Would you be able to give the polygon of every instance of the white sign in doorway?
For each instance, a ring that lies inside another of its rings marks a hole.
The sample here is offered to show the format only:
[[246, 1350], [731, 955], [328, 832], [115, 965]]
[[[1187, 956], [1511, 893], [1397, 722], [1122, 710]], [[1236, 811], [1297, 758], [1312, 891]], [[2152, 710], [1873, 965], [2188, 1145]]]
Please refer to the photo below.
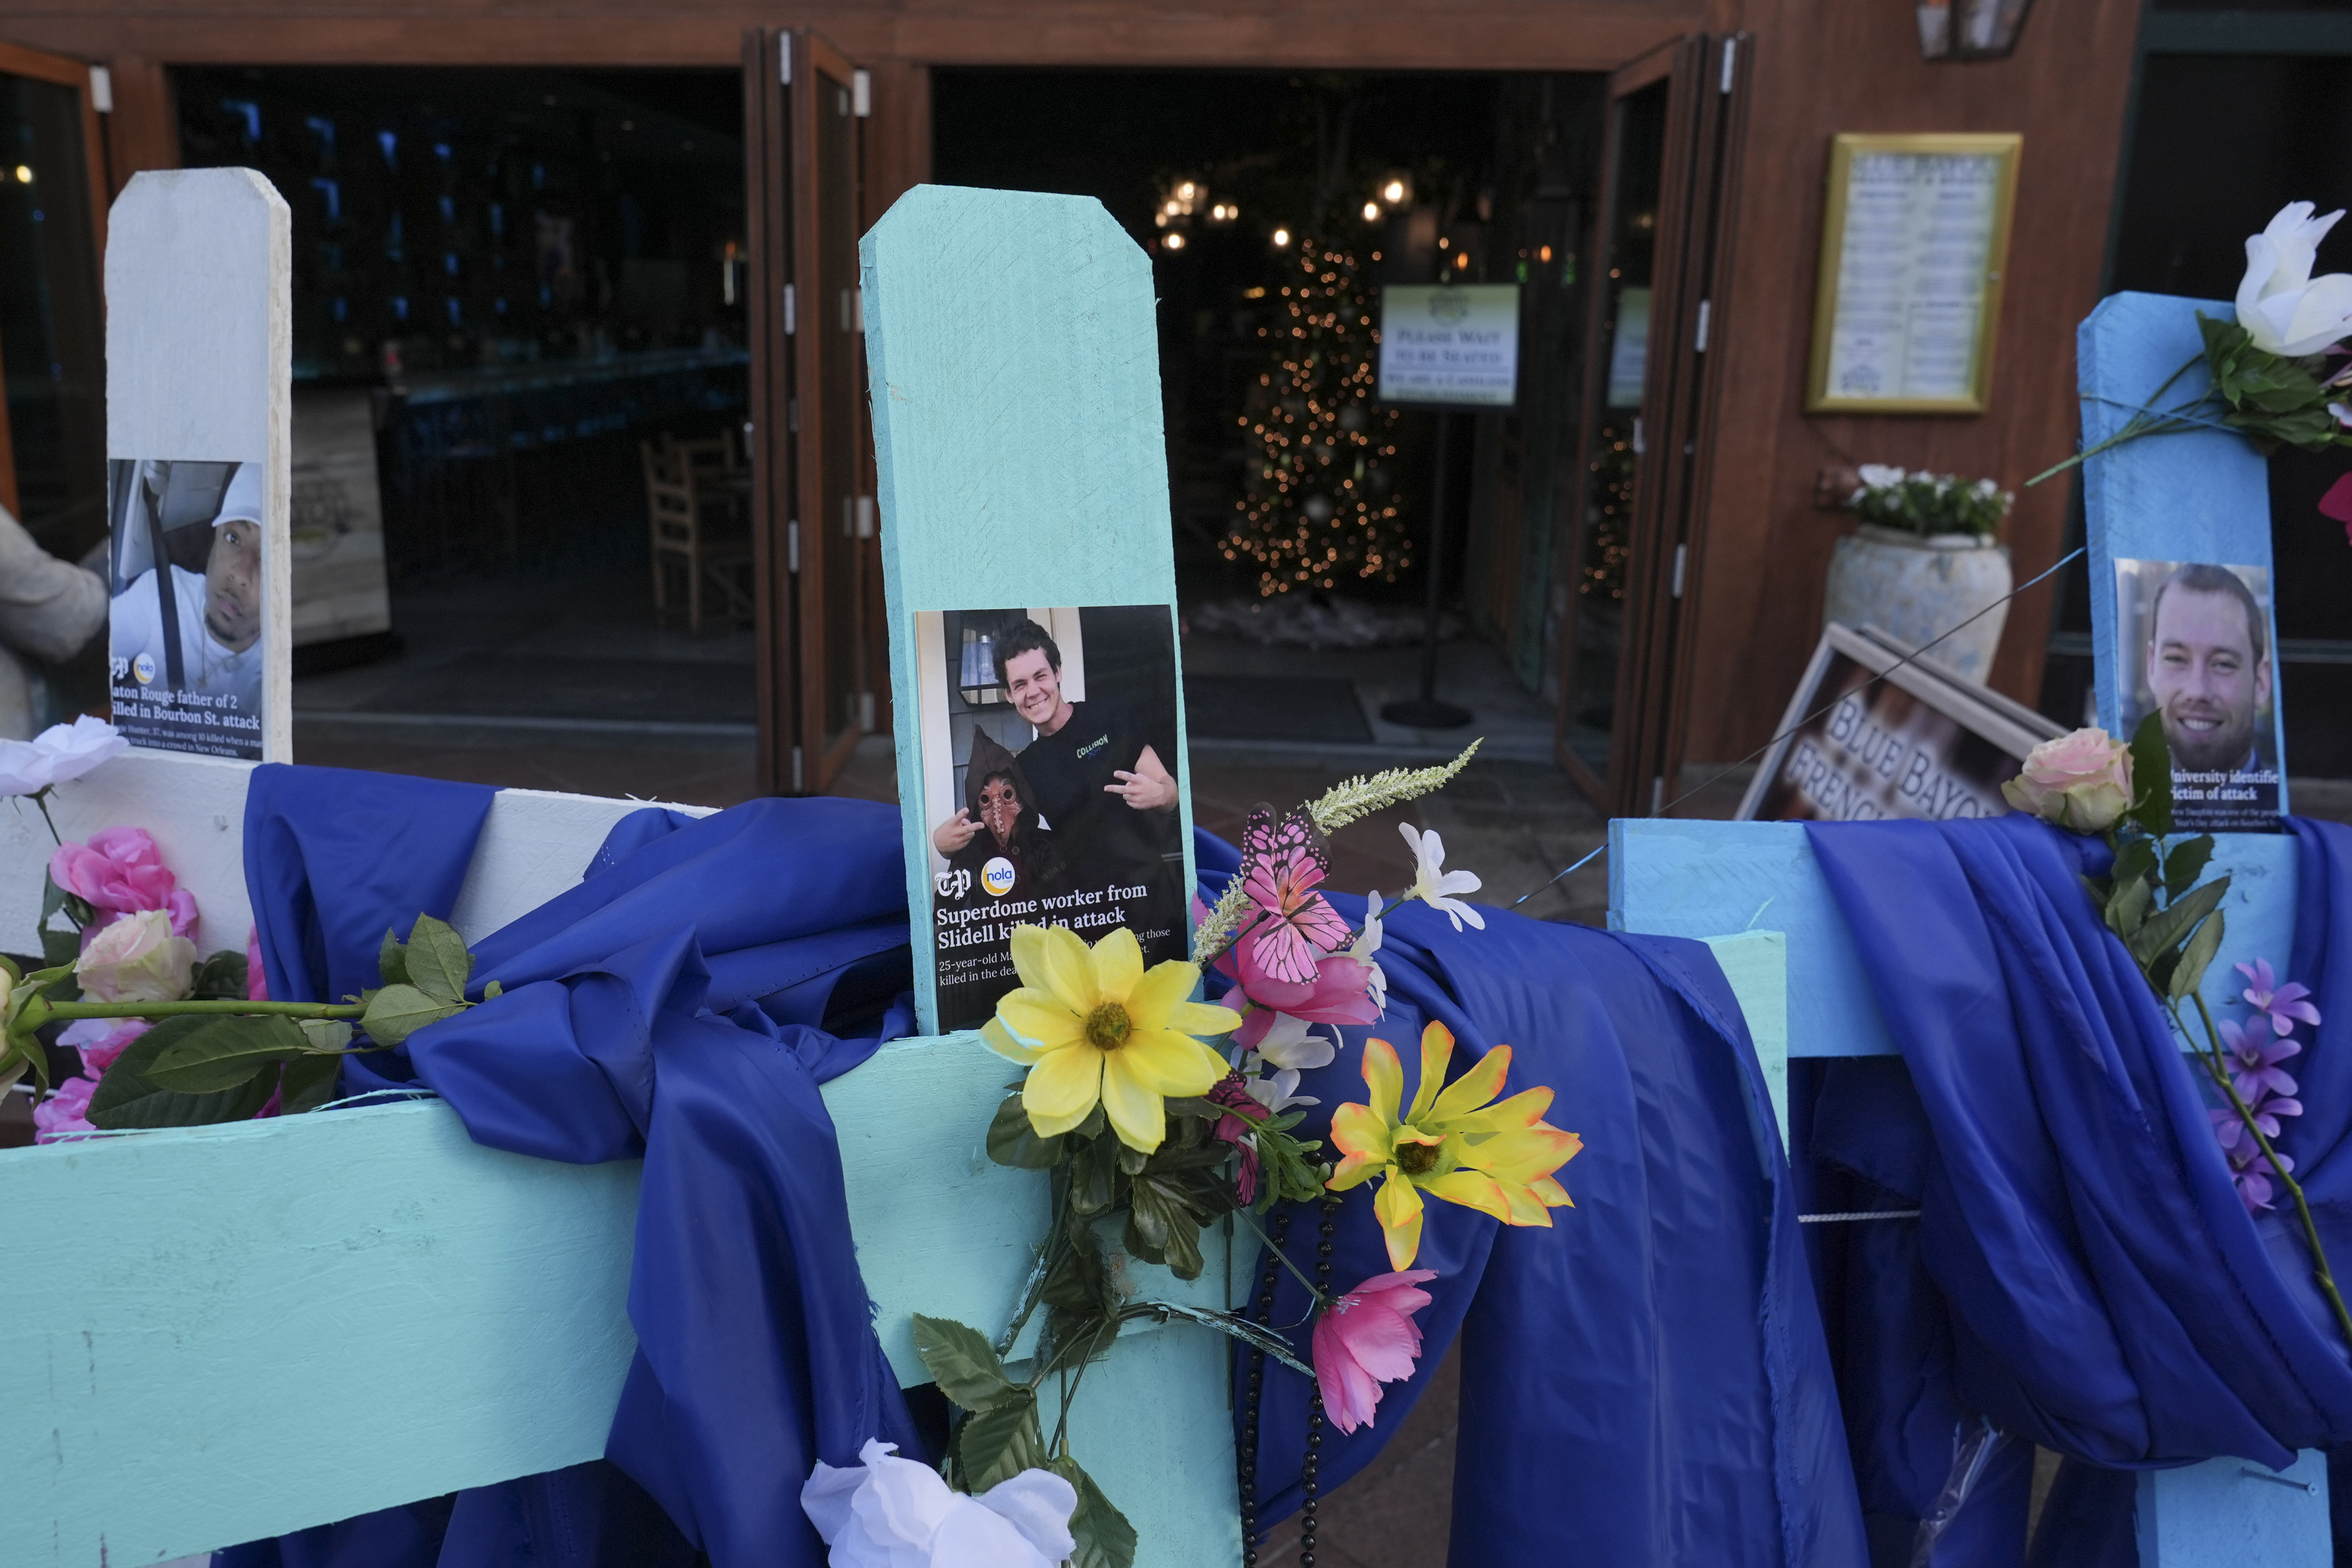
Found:
[[1519, 323], [1518, 289], [1516, 284], [1486, 285], [1388, 286], [1382, 288], [1379, 398], [1390, 404], [1507, 408], [1515, 405]]

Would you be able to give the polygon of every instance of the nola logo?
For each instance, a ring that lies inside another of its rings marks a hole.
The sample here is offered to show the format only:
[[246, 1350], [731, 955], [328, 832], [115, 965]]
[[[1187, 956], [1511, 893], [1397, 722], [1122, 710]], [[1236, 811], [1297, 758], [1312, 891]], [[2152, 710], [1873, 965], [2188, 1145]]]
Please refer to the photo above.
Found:
[[156, 675], [155, 662], [152, 654], [142, 651], [132, 662], [132, 672], [142, 686], [152, 684]]
[[1082, 759], [1089, 756], [1108, 744], [1109, 737], [1105, 733], [1095, 740], [1078, 748], [1075, 754]]
[[992, 897], [1000, 898], [1012, 889], [1015, 879], [1015, 868], [1006, 858], [996, 857], [986, 862], [981, 874], [981, 885]]
[[935, 887], [938, 896], [943, 900], [961, 900], [969, 892], [971, 882], [971, 871], [963, 868], [953, 868], [935, 874]]

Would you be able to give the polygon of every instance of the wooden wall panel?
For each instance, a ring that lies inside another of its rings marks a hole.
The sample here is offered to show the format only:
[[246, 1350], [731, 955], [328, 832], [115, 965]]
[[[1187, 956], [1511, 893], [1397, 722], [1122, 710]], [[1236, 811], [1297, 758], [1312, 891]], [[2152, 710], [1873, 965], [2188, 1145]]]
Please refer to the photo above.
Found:
[[1607, 69], [1681, 32], [1701, 29], [1737, 0], [1391, 0], [1370, 8], [1351, 0], [1196, 0], [1172, 6], [1135, 0], [909, 0], [898, 4], [833, 3], [779, 7], [758, 0], [707, 0], [655, 7], [635, 0], [186, 0], [163, 8], [148, 0], [24, 0], [8, 7], [0, 32], [21, 42], [102, 61], [125, 54], [178, 63], [520, 64], [733, 66], [747, 26], [810, 27], [869, 68], [887, 59], [950, 64]]
[[[1757, 51], [1737, 254], [1717, 353], [1726, 355], [1700, 595], [1693, 695], [1684, 755], [1695, 762], [1738, 759], [1768, 739], [1817, 638], [1827, 560], [1848, 519], [1812, 507], [1814, 479], [1824, 464], [1870, 461], [1995, 478], [2010, 489], [2073, 451], [2077, 433], [2074, 329], [2096, 301], [2140, 12], [2137, 0], [2079, 0], [2033, 8], [2016, 55], [2008, 61], [1962, 65], [1921, 60], [1910, 7], [1839, 0], [1750, 0], [1745, 10]], [[1806, 416], [1801, 408], [1830, 138], [1838, 132], [2017, 131], [2024, 140], [1990, 410], [1977, 416]], [[1992, 684], [2029, 702], [2036, 700], [2057, 579], [2013, 603]], [[2068, 487], [2054, 479], [2021, 496], [2004, 531], [2021, 583], [2047, 567], [2062, 551]]]
[[165, 67], [153, 60], [117, 54], [110, 61], [115, 106], [106, 123], [108, 170], [111, 193], [118, 194], [136, 173], [177, 169], [180, 163], [176, 104]]

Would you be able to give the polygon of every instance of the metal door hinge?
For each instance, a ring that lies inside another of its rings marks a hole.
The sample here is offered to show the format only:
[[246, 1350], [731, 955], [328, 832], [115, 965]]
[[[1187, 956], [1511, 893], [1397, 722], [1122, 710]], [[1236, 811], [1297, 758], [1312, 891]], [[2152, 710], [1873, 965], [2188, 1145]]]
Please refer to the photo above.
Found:
[[845, 332], [853, 330], [856, 319], [857, 308], [853, 297], [856, 290], [849, 289], [840, 290], [839, 308], [841, 330]]
[[1711, 300], [1702, 300], [1698, 306], [1694, 352], [1702, 354], [1707, 352], [1711, 322]]
[[1662, 774], [1654, 777], [1649, 815], [1654, 817], [1658, 816], [1664, 809], [1664, 791], [1665, 782]]
[[852, 78], [853, 112], [856, 118], [869, 118], [871, 106], [870, 72], [865, 69], [855, 69]]
[[1725, 40], [1721, 62], [1718, 90], [1720, 95], [1727, 95], [1733, 89], [1738, 38], [1732, 37]]
[[859, 495], [856, 500], [856, 532], [858, 539], [872, 539], [876, 532], [875, 499], [868, 495]]
[[783, 331], [788, 336], [796, 333], [796, 290], [793, 284], [788, 283], [784, 285], [782, 298]]
[[91, 65], [89, 71], [90, 96], [94, 110], [100, 114], [112, 113], [114, 107], [110, 68], [100, 65]]
[[789, 87], [793, 81], [792, 62], [792, 37], [787, 34], [779, 37], [780, 68], [780, 80], [782, 85]]
[[794, 794], [802, 793], [803, 789], [803, 748], [795, 744], [792, 752], [792, 789]]
[[1638, 416], [1633, 420], [1631, 442], [1631, 448], [1634, 455], [1638, 457], [1645, 454], [1646, 448], [1643, 418]]
[[1677, 543], [1672, 567], [1671, 597], [1679, 600], [1684, 595], [1687, 552], [1687, 543]]
[[798, 574], [801, 569], [800, 553], [800, 528], [796, 520], [787, 523], [787, 565], [789, 574]]
[[788, 422], [788, 431], [796, 435], [799, 430], [797, 398], [789, 398], [787, 404]]
[[873, 693], [869, 689], [859, 693], [860, 729], [864, 732], [872, 732], [876, 726], [876, 706]]

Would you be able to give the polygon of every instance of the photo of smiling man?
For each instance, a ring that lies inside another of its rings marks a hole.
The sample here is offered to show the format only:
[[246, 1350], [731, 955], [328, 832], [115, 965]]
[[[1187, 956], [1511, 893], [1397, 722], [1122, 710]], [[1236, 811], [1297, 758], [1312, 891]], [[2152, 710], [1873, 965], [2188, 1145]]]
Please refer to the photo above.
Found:
[[2280, 765], [2274, 693], [2269, 574], [2261, 568], [2212, 563], [2118, 561], [2117, 597], [2124, 733], [2130, 734], [2149, 712], [2158, 715], [2172, 760], [2175, 822], [2185, 831], [2274, 831], [2278, 828]]
[[1121, 925], [1134, 931], [1147, 964], [1183, 954], [1186, 942], [1179, 781], [1168, 760], [1176, 756], [1173, 627], [1167, 606], [946, 612], [919, 616], [926, 823], [932, 867], [935, 976], [940, 1028], [968, 1026], [991, 1016], [997, 997], [1017, 983], [1009, 961], [1011, 928], [1021, 923], [1066, 926], [1091, 943]]
[[112, 532], [110, 548], [110, 679], [116, 724], [136, 745], [253, 760], [261, 758], [266, 663], [263, 467], [256, 463], [118, 459], [110, 464]]

